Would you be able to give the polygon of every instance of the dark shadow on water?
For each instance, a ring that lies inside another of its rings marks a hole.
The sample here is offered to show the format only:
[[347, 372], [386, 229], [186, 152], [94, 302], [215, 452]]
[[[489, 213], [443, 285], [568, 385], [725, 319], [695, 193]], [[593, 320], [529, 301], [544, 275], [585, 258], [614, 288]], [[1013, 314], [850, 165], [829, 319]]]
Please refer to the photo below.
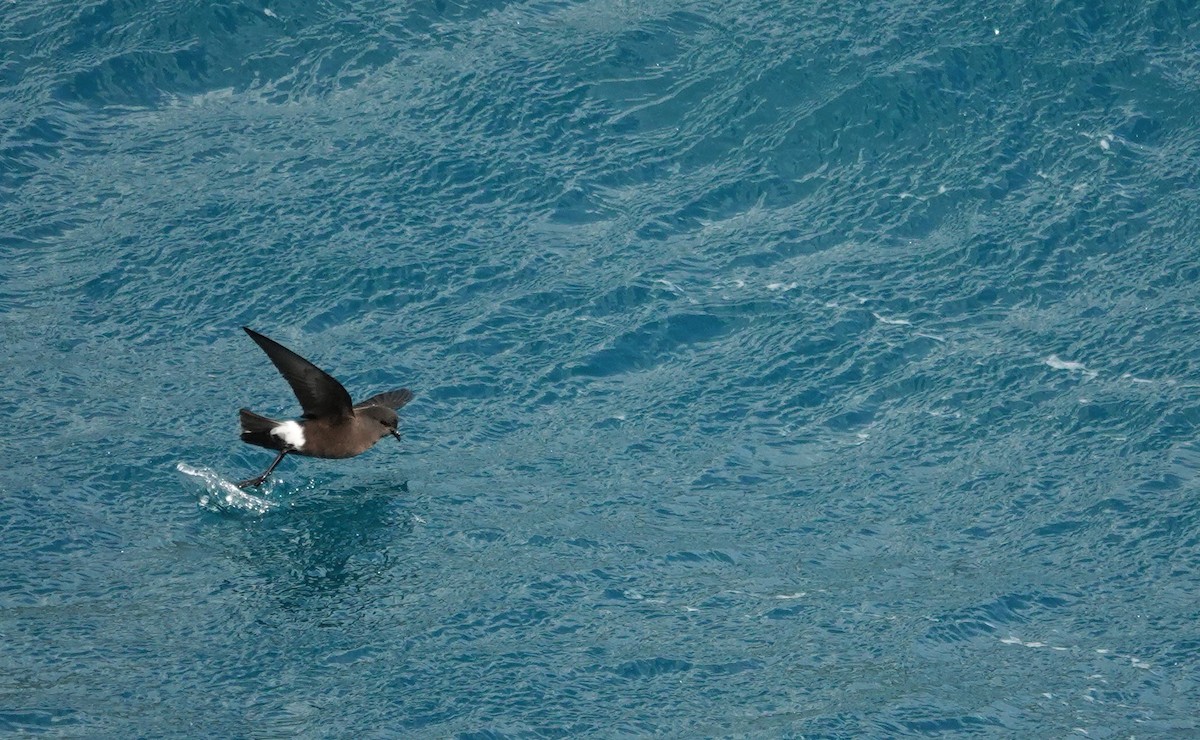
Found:
[[203, 538], [230, 560], [241, 565], [240, 583], [224, 583], [221, 589], [266, 598], [257, 620], [269, 624], [289, 613], [304, 612], [329, 626], [355, 619], [353, 595], [392, 577], [393, 553], [412, 534], [414, 517], [406, 507], [407, 482], [382, 479], [339, 488], [336, 482], [323, 489], [304, 489], [287, 495], [278, 506], [260, 516], [208, 514], [210, 526], [204, 527]]

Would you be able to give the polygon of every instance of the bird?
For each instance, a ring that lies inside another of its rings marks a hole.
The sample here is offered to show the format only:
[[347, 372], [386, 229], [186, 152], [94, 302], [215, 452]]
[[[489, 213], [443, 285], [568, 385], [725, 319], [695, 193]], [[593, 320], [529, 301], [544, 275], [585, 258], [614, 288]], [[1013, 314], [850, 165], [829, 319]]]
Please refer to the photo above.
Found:
[[401, 441], [397, 412], [413, 398], [413, 393], [406, 387], [378, 394], [356, 404], [341, 383], [309, 361], [275, 341], [247, 327], [241, 327], [267, 355], [291, 387], [303, 410], [303, 415], [297, 420], [278, 421], [243, 408], [239, 410], [241, 441], [278, 452], [276, 458], [262, 474], [235, 484], [240, 488], [257, 487], [264, 483], [287, 454], [322, 458], [342, 459], [359, 455], [372, 447], [385, 436], [390, 435]]

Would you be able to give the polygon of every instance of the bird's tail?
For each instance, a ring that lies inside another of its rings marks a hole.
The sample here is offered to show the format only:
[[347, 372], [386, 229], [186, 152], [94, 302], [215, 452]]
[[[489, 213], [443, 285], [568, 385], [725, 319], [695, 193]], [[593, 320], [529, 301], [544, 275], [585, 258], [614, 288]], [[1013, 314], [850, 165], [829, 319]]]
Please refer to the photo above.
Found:
[[243, 408], [239, 412], [241, 427], [241, 438], [243, 442], [270, 449], [280, 449], [280, 440], [271, 434], [271, 430], [278, 426], [279, 422], [255, 413]]

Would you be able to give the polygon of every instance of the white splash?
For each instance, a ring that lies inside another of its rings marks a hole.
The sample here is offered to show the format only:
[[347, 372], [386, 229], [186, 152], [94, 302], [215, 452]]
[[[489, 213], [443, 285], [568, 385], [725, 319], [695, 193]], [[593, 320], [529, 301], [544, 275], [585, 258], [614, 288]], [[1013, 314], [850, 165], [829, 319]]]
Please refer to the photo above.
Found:
[[302, 450], [306, 441], [303, 429], [297, 421], [290, 420], [272, 428], [270, 434], [273, 436], [281, 439], [292, 448], [296, 450]]
[[201, 482], [205, 489], [198, 497], [198, 505], [207, 510], [217, 512], [240, 512], [261, 515], [275, 508], [278, 504], [269, 500], [246, 492], [213, 470], [205, 468], [195, 468], [181, 462], [175, 467], [179, 472]]

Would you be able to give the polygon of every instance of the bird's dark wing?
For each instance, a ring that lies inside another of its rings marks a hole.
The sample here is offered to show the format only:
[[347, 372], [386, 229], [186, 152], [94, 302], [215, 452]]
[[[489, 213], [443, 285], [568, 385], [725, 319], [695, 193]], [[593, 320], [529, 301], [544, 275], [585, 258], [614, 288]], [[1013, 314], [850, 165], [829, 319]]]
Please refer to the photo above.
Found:
[[362, 401], [355, 405], [356, 409], [371, 406], [382, 406], [398, 410], [408, 403], [413, 398], [413, 394], [409, 389], [403, 388], [382, 393]]
[[352, 401], [344, 387], [335, 379], [305, 359], [278, 343], [244, 326], [247, 334], [262, 348], [291, 387], [301, 405], [305, 418], [322, 417], [333, 419], [348, 417], [352, 412]]

